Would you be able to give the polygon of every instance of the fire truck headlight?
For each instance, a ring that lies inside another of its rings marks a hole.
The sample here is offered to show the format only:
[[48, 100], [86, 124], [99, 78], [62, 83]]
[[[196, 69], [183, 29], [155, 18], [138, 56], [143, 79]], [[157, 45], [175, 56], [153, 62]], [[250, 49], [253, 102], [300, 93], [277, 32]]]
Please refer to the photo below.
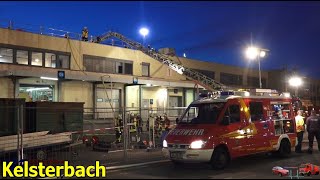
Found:
[[200, 149], [204, 147], [205, 143], [205, 141], [199, 140], [195, 141], [194, 141], [190, 144], [190, 148], [193, 149]]
[[167, 141], [165, 139], [163, 142], [163, 147], [166, 148], [168, 147]]

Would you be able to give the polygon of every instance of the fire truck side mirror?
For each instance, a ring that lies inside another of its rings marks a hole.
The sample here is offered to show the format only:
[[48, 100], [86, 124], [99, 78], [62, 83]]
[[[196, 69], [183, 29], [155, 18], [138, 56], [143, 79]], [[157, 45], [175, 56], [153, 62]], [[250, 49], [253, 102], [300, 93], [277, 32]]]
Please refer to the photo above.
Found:
[[229, 125], [230, 123], [230, 117], [228, 116], [224, 116], [222, 121], [221, 124], [224, 125]]

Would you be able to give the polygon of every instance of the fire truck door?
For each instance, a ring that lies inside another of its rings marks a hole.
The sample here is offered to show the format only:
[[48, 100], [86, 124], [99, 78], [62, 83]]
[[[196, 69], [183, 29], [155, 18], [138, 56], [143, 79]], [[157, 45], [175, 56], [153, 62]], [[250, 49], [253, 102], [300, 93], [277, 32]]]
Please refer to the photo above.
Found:
[[271, 125], [270, 121], [265, 118], [267, 112], [264, 110], [262, 102], [257, 102], [251, 101], [253, 102], [249, 102], [250, 115], [250, 119], [251, 119], [250, 125], [252, 132], [253, 133], [248, 134], [248, 152], [250, 153], [254, 153], [266, 151], [269, 148], [271, 148], [271, 144], [268, 142], [270, 134], [269, 130]]
[[225, 141], [230, 145], [230, 149], [231, 153], [234, 153], [238, 155], [246, 154], [247, 138], [247, 133], [245, 130], [246, 123], [245, 121], [245, 117], [244, 119], [240, 110], [240, 106], [238, 102], [231, 102], [227, 107], [225, 110], [223, 119], [222, 120], [222, 124], [226, 126], [224, 126], [225, 132], [223, 136]]

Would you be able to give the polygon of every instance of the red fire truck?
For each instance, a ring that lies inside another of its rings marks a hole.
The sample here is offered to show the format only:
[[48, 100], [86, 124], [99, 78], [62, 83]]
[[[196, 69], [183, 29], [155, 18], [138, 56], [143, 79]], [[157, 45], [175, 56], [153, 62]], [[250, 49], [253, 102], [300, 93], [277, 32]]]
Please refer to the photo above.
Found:
[[163, 142], [163, 152], [165, 156], [169, 158], [176, 164], [186, 162], [210, 162], [215, 169], [222, 169], [226, 167], [232, 159], [239, 157], [258, 153], [271, 152], [275, 152], [282, 156], [286, 156], [291, 153], [291, 148], [297, 144], [292, 99], [288, 93], [277, 94], [270, 90], [264, 90], [260, 89], [253, 92], [236, 91], [222, 92], [217, 97], [208, 97], [197, 100], [191, 103], [179, 120], [176, 128], [170, 131]]

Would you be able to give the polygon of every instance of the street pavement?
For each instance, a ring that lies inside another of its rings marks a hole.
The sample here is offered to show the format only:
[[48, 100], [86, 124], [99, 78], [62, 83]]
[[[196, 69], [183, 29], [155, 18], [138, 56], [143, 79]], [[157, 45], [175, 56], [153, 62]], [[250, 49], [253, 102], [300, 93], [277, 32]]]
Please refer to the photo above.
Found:
[[[233, 160], [229, 167], [223, 170], [213, 170], [210, 165], [206, 164], [197, 163], [178, 165], [180, 166], [174, 165], [170, 162], [165, 162], [123, 169], [113, 170], [107, 170], [107, 178], [114, 179], [146, 179], [150, 178], [154, 179], [167, 178], [181, 179], [185, 178], [192, 179], [202, 178], [211, 179], [277, 179], [282, 178], [275, 175], [273, 175], [271, 170], [273, 166], [290, 167], [296, 167], [303, 163], [312, 163], [316, 165], [320, 165], [320, 154], [316, 147], [317, 144], [314, 144], [314, 153], [310, 154], [306, 153], [307, 147], [307, 143], [304, 143], [303, 149], [304, 153], [299, 154], [292, 152], [291, 156], [287, 158], [280, 158], [263, 154], [244, 157]], [[308, 177], [302, 177], [305, 179], [320, 179], [320, 174]]]

